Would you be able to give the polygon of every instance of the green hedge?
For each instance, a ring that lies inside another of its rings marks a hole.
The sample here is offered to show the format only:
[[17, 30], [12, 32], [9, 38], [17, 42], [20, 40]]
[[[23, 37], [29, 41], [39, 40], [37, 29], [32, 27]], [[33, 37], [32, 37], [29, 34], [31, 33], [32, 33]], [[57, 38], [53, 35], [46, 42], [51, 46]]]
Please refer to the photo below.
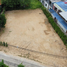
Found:
[[0, 14], [0, 29], [4, 27], [5, 27], [6, 21], [5, 14]]
[[25, 9], [26, 8], [27, 9], [30, 5], [30, 0], [2, 0], [2, 7], [3, 7], [7, 10], [12, 10], [21, 9]]

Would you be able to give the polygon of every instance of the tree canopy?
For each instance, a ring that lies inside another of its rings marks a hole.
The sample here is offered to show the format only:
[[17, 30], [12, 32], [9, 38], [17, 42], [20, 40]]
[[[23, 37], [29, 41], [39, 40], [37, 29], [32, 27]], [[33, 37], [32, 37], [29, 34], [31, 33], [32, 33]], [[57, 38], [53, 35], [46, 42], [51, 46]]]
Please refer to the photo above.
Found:
[[18, 9], [22, 8], [22, 10], [25, 6], [25, 8], [30, 6], [30, 0], [2, 0], [2, 4], [4, 8], [5, 7], [7, 10], [12, 9], [17, 9], [20, 8]]
[[5, 27], [6, 21], [5, 14], [1, 14], [0, 17], [0, 29], [3, 27]]

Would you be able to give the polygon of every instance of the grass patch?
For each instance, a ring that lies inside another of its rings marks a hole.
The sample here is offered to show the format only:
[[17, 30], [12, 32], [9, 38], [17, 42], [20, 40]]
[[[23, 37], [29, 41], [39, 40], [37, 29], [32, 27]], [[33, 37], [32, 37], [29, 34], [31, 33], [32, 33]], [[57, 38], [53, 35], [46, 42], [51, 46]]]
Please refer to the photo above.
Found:
[[28, 8], [33, 9], [39, 8], [43, 5], [37, 0], [31, 0], [30, 3], [30, 7]]

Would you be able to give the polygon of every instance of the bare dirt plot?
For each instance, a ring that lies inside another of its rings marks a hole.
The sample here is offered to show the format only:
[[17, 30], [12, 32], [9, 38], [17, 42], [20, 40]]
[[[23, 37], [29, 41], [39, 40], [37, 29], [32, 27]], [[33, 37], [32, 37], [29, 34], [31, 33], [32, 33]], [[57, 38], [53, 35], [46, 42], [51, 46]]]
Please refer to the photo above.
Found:
[[[52, 27], [48, 22], [47, 18], [46, 17], [43, 13], [41, 9], [38, 9], [34, 10], [22, 10], [8, 11], [5, 13], [7, 20], [6, 27], [3, 31], [2, 33], [1, 31], [0, 37], [0, 41], [4, 41], [11, 45], [13, 45], [25, 48], [32, 50], [38, 51], [41, 52], [49, 53], [51, 54], [63, 56], [67, 56], [66, 49], [66, 48], [63, 43], [61, 39], [59, 37], [55, 32]], [[29, 58], [32, 59], [36, 60], [40, 62], [44, 63], [48, 65], [53, 65], [55, 64], [62, 67], [65, 66], [66, 66], [67, 60], [65, 59], [57, 59], [55, 58], [53, 59], [49, 56], [50, 57], [34, 53], [30, 53], [30, 54]], [[0, 50], [2, 50], [8, 54], [18, 55], [22, 57], [23, 56], [27, 56], [28, 53], [29, 52], [18, 49], [13, 48], [9, 46], [6, 50], [6, 48], [1, 49], [3, 48], [1, 46]], [[49, 63], [51, 64], [48, 64]]]

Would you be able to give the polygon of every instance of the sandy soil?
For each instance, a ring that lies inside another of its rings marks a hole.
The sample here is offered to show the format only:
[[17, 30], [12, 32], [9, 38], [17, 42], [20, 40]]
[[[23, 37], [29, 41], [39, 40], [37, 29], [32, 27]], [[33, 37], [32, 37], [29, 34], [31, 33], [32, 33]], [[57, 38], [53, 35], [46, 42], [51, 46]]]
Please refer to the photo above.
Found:
[[[42, 52], [48, 53], [51, 54], [63, 56], [67, 56], [66, 49], [66, 48], [63, 43], [59, 36], [57, 35], [52, 27], [48, 21], [46, 17], [43, 13], [41, 9], [38, 9], [34, 10], [22, 10], [8, 11], [5, 13], [7, 20], [7, 22], [5, 26], [6, 26], [4, 30], [0, 33], [0, 41], [4, 41], [11, 45], [13, 45], [21, 47], [28, 49], [37, 51]], [[52, 65], [50, 66], [57, 67], [55, 66], [60, 67], [67, 67], [67, 59], [62, 58], [58, 58], [45, 55], [39, 54], [34, 53], [16, 48], [12, 47], [9, 46], [8, 48], [2, 47], [1, 46], [0, 50], [6, 52], [4, 53], [15, 55], [17, 56], [29, 58], [40, 62], [49, 66]]]

